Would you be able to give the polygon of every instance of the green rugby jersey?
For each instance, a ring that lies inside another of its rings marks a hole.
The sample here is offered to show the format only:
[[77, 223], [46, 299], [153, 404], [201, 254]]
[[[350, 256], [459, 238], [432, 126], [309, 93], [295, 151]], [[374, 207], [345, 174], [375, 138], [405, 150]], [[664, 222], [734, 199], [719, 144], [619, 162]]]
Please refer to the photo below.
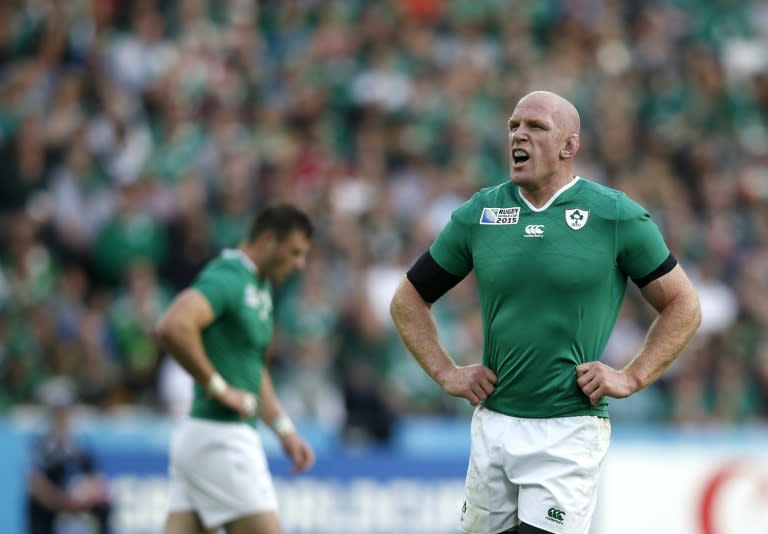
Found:
[[628, 276], [637, 279], [644, 277], [661, 265], [670, 253], [659, 230], [646, 211], [623, 193], [581, 178], [577, 178], [560, 190], [543, 208], [535, 209], [522, 198], [516, 185], [511, 182], [483, 189], [454, 211], [450, 220], [429, 249], [438, 264], [452, 274], [462, 277], [474, 269], [478, 287], [483, 323], [483, 363], [497, 374], [498, 381], [495, 392], [483, 403], [490, 409], [515, 417], [542, 418], [581, 415], [608, 416], [606, 398], [594, 408], [576, 383], [575, 366], [600, 358], [613, 328], [623, 300]]
[[[215, 319], [201, 334], [206, 353], [217, 371], [232, 386], [252, 392], [258, 396], [260, 390], [265, 351], [271, 340], [273, 328], [271, 283], [256, 276], [256, 267], [246, 255], [237, 249], [226, 249], [220, 255], [209, 262], [190, 286], [200, 292], [210, 303]], [[192, 417], [224, 421], [242, 421], [239, 415], [206, 395], [204, 388], [196, 383], [194, 387], [194, 397], [190, 413]]]

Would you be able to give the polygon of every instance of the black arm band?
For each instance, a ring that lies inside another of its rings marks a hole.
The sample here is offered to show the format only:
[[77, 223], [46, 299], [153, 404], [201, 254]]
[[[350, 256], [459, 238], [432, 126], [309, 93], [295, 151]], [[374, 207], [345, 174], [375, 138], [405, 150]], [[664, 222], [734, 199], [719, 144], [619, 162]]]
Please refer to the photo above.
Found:
[[464, 278], [452, 274], [445, 270], [438, 264], [427, 250], [414, 264], [407, 273], [407, 277], [424, 301], [428, 303], [433, 303], [449, 290], [459, 283]]
[[634, 283], [640, 288], [642, 288], [651, 282], [670, 272], [678, 263], [675, 257], [670, 253], [668, 257], [657, 268], [647, 275], [638, 279], [633, 279]]

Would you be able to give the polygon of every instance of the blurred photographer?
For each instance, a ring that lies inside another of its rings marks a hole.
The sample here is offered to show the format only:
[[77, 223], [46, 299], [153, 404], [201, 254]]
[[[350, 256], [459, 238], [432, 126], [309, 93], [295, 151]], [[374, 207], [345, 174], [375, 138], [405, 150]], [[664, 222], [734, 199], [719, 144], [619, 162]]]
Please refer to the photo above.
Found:
[[27, 510], [28, 534], [106, 534], [110, 532], [109, 524], [110, 508], [109, 495], [106, 480], [99, 472], [93, 455], [77, 443], [71, 432], [71, 423], [74, 407], [74, 398], [70, 388], [61, 383], [43, 392], [43, 399], [48, 411], [48, 426], [44, 434], [36, 438], [33, 443], [27, 486], [28, 501]]

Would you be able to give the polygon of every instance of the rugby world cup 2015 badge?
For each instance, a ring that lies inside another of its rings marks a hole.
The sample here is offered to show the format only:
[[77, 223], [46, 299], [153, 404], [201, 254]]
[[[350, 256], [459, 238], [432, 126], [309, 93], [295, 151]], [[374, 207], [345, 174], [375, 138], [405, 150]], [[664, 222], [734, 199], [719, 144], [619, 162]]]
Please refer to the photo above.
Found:
[[493, 225], [506, 225], [517, 224], [519, 220], [520, 207], [502, 208], [496, 208], [484, 207], [480, 219], [480, 224]]
[[586, 224], [588, 220], [589, 216], [589, 210], [577, 209], [565, 209], [565, 220], [567, 224], [571, 229], [575, 230], [579, 230], [583, 228]]

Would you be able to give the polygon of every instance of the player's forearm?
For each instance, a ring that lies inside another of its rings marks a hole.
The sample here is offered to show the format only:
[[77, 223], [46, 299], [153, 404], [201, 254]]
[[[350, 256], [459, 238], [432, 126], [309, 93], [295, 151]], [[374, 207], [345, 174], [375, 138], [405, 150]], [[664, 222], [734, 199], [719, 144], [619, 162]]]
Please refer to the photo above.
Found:
[[283, 413], [275, 392], [268, 369], [265, 367], [262, 374], [259, 398], [259, 415], [262, 420], [268, 424], [270, 424]]
[[156, 332], [157, 338], [162, 348], [170, 353], [187, 372], [201, 385], [207, 385], [216, 371], [205, 353], [200, 332], [194, 325], [182, 318], [167, 318], [159, 324]]
[[280, 404], [274, 389], [269, 370], [265, 367], [262, 373], [261, 385], [259, 401], [259, 415], [261, 419], [271, 427], [278, 437], [283, 438], [296, 431], [293, 422], [283, 410]]
[[636, 357], [622, 371], [633, 380], [635, 391], [641, 390], [658, 379], [661, 375], [673, 362], [683, 350], [695, 333], [701, 322], [701, 312], [698, 297], [693, 293], [688, 293], [680, 296], [668, 304], [652, 324], [646, 337], [643, 347]]
[[39, 473], [34, 473], [29, 483], [29, 492], [46, 508], [53, 511], [73, 512], [79, 511], [82, 507], [80, 502], [76, 501], [54, 484], [45, 476]]
[[411, 283], [406, 279], [401, 284], [393, 297], [390, 307], [391, 316], [400, 336], [406, 347], [426, 373], [442, 386], [444, 374], [455, 368], [455, 363], [440, 343], [437, 326], [428, 304], [424, 302]]

